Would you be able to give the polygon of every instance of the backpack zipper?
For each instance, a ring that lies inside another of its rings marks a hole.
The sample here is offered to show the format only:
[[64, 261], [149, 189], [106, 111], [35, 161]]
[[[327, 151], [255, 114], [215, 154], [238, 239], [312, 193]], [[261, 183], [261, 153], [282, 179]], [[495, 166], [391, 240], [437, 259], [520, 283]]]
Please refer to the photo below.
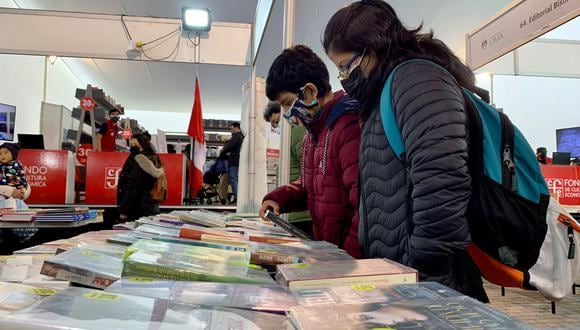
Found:
[[514, 139], [515, 133], [511, 122], [507, 116], [503, 113], [499, 112], [502, 134], [502, 140], [501, 145], [503, 148], [503, 152], [501, 156], [502, 164], [502, 183], [505, 188], [513, 192], [517, 192], [516, 170], [514, 160]]
[[513, 161], [512, 151], [510, 146], [506, 144], [504, 147], [503, 156], [503, 164], [507, 170], [507, 181], [506, 185], [510, 188], [512, 192], [516, 192], [517, 190], [517, 185], [515, 173], [515, 165]]

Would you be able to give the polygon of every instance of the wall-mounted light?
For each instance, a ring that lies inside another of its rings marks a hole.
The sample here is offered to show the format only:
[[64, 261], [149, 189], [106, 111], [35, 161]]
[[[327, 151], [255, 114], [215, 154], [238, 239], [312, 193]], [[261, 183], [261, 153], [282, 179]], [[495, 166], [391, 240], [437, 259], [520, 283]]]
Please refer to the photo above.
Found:
[[51, 65], [55, 65], [54, 64], [58, 58], [57, 56], [48, 56], [48, 60]]
[[189, 31], [200, 32], [206, 32], [210, 31], [211, 27], [211, 11], [207, 8], [196, 8], [184, 7], [182, 10], [182, 26], [183, 30]]

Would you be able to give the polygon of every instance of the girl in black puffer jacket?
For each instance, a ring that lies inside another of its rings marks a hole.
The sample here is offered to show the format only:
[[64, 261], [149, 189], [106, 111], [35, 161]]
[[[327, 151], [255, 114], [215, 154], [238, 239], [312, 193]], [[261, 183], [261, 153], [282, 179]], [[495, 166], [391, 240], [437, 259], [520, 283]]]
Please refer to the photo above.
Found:
[[120, 210], [120, 217], [122, 221], [133, 221], [141, 217], [159, 214], [159, 204], [151, 198], [151, 192], [155, 183], [156, 179], [164, 174], [162, 164], [159, 157], [154, 150], [150, 142], [151, 136], [146, 132], [142, 133], [136, 134], [131, 138], [131, 154], [125, 163], [120, 174], [118, 185], [117, 200]]

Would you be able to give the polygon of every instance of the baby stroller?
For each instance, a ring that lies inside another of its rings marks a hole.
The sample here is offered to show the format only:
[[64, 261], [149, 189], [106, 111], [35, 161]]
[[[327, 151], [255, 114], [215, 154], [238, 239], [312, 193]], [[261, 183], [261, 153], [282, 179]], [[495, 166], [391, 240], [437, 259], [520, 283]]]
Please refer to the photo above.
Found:
[[227, 198], [227, 196], [219, 196], [219, 187], [220, 179], [223, 174], [228, 173], [228, 161], [225, 159], [221, 159], [217, 158], [219, 159], [207, 162], [204, 168], [203, 184], [202, 188], [198, 194], [198, 197], [202, 204], [205, 203], [211, 205], [215, 200], [219, 201]]

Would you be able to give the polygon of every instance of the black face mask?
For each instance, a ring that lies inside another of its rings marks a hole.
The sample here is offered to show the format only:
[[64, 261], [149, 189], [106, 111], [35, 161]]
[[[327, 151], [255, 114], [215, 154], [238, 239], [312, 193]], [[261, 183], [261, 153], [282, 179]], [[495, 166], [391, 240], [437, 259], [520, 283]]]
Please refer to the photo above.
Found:
[[120, 116], [111, 116], [111, 121], [115, 123], [116, 123], [120, 120]]
[[348, 95], [353, 98], [360, 101], [364, 96], [364, 86], [366, 83], [367, 78], [364, 75], [359, 65], [350, 72], [349, 76], [341, 81], [341, 84]]
[[139, 147], [135, 146], [131, 146], [130, 149], [129, 148], [131, 154], [134, 155], [139, 154], [140, 150]]

